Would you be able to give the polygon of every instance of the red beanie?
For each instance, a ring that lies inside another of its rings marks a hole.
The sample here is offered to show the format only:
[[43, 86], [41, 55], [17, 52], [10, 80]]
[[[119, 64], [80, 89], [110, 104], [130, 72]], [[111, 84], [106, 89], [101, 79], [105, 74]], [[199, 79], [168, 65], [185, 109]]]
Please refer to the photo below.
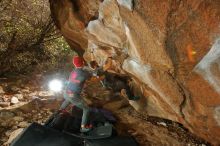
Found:
[[76, 67], [82, 67], [84, 65], [84, 61], [83, 58], [79, 57], [80, 56], [76, 56], [74, 57], [73, 58], [73, 63], [75, 66]]

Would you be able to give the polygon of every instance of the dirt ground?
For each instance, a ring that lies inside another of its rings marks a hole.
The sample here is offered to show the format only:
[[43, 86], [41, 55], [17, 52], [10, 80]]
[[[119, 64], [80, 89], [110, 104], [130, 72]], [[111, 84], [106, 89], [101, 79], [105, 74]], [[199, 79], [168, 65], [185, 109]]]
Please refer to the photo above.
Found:
[[[177, 123], [163, 119], [155, 117], [150, 117], [147, 115], [141, 114], [135, 111], [133, 107], [130, 106], [127, 100], [117, 94], [103, 88], [99, 82], [88, 82], [86, 87], [82, 95], [85, 99], [88, 104], [95, 106], [101, 107], [109, 110], [113, 112], [119, 122], [115, 125], [119, 133], [123, 135], [132, 135], [137, 141], [141, 146], [152, 145], [185, 145], [189, 146], [193, 145], [200, 146], [210, 145], [205, 141], [197, 137], [191, 133], [181, 125]], [[62, 96], [60, 95], [53, 96], [49, 91], [45, 90], [45, 87], [41, 88], [42, 83], [39, 78], [38, 82], [34, 81], [28, 81], [28, 79], [22, 78], [24, 79], [19, 78], [19, 80], [15, 78], [15, 79], [0, 79], [2, 91], [0, 94], [0, 145], [8, 146], [14, 138], [26, 127], [33, 122], [37, 122], [43, 124], [48, 118], [59, 106], [63, 98], [56, 98]], [[12, 103], [11, 99], [14, 97], [17, 97], [18, 101], [17, 103]]]

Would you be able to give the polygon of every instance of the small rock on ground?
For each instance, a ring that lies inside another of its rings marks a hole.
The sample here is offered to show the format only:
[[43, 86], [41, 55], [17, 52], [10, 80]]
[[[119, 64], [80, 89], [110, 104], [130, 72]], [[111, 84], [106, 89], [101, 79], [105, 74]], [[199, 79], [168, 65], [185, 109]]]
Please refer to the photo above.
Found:
[[11, 99], [11, 103], [13, 104], [17, 104], [19, 101], [17, 97], [13, 96]]

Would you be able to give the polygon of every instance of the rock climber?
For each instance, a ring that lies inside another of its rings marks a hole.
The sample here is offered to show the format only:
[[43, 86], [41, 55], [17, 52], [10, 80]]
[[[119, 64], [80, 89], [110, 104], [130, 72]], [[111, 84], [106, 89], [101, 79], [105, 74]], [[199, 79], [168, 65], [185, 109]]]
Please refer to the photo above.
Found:
[[73, 64], [75, 67], [75, 68], [70, 74], [69, 79], [66, 85], [64, 93], [64, 97], [65, 101], [62, 104], [59, 110], [61, 111], [65, 110], [66, 107], [71, 104], [83, 110], [82, 120], [81, 123], [81, 127], [80, 131], [84, 133], [90, 131], [90, 128], [86, 127], [87, 122], [90, 110], [90, 109], [83, 100], [80, 94], [83, 88], [85, 81], [92, 77], [91, 73], [87, 70], [85, 68], [85, 64], [84, 59], [78, 56], [75, 56], [73, 59]]

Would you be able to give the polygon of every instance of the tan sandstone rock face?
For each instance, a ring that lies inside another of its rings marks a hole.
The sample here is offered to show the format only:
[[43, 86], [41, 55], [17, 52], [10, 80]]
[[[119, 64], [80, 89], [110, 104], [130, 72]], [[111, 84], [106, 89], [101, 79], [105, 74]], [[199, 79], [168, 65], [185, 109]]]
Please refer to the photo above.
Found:
[[133, 80], [135, 86], [134, 90], [145, 99], [145, 110], [149, 115], [161, 117], [179, 122], [196, 134], [204, 138], [214, 144], [220, 144], [220, 42], [220, 0], [207, 1], [195, 0], [194, 1], [188, 0], [183, 1], [175, 0], [165, 1], [143, 0], [77, 0], [73, 1], [69, 0], [50, 0], [52, 12], [57, 25], [73, 49], [82, 54], [87, 61], [96, 60], [99, 65], [104, 65], [106, 61], [110, 59], [112, 63], [110, 71], [123, 75], [129, 75]]

